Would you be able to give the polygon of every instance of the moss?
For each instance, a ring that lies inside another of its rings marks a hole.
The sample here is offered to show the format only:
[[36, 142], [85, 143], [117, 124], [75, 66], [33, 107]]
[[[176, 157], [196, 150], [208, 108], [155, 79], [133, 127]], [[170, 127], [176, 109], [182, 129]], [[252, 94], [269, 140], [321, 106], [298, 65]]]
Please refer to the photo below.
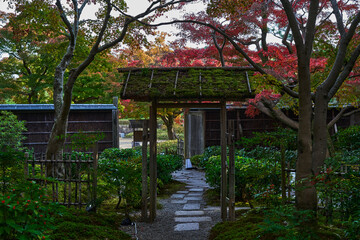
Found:
[[260, 215], [255, 211], [249, 211], [246, 215], [239, 218], [238, 217], [237, 221], [231, 222], [224, 222], [216, 224], [211, 230], [209, 238], [211, 240], [242, 240], [257, 239], [260, 234], [262, 230], [258, 225], [263, 220], [262, 215]]
[[[334, 226], [327, 226], [321, 223], [321, 219], [319, 219], [319, 226], [315, 233], [313, 233], [308, 238], [304, 238], [305, 235], [293, 233], [300, 231], [298, 227], [291, 228], [287, 229], [283, 228], [279, 228], [275, 231], [269, 231], [265, 229], [265, 215], [263, 209], [254, 209], [252, 210], [242, 210], [236, 212], [237, 218], [235, 222], [224, 222], [216, 224], [211, 230], [209, 240], [238, 240], [261, 239], [314, 239], [333, 240], [344, 239], [342, 230]], [[286, 219], [283, 223], [287, 223]]]
[[[149, 87], [152, 71], [149, 69], [141, 69], [143, 70], [133, 72], [127, 86], [126, 96], [130, 96], [136, 99], [141, 97], [148, 96], [159, 99], [194, 98], [216, 99], [224, 96], [230, 98], [238, 99], [249, 95], [248, 88], [244, 71], [232, 71], [221, 69], [198, 69], [180, 70], [178, 73], [178, 78], [176, 82], [177, 70], [161, 71], [163, 70], [154, 70], [154, 74], [150, 89]], [[252, 76], [253, 72], [249, 72], [248, 76]], [[127, 78], [127, 74], [124, 74], [124, 78]]]
[[66, 240], [70, 239], [75, 240], [99, 240], [105, 239], [114, 240], [131, 239], [131, 236], [119, 230], [117, 230], [107, 226], [100, 226], [87, 224], [83, 223], [64, 221], [57, 228], [51, 236], [52, 239], [62, 240]]
[[107, 214], [95, 213], [88, 213], [83, 210], [69, 209], [67, 213], [57, 219], [58, 224], [55, 229], [50, 236], [51, 236], [51, 239], [63, 240], [67, 239], [78, 240], [88, 239], [92, 240], [113, 239], [131, 239], [131, 236], [119, 230], [118, 229], [123, 218], [123, 216], [116, 213]]

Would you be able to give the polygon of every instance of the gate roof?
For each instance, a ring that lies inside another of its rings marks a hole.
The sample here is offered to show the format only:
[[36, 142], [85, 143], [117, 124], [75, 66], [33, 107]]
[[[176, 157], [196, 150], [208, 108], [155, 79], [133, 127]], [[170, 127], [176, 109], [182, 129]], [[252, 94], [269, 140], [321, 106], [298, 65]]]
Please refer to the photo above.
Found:
[[123, 72], [123, 84], [121, 94], [121, 99], [132, 99], [138, 101], [151, 101], [155, 100], [160, 101], [218, 101], [222, 100], [229, 101], [242, 101], [253, 96], [250, 84], [254, 69], [250, 67], [177, 67], [173, 68], [120, 68], [118, 72]]

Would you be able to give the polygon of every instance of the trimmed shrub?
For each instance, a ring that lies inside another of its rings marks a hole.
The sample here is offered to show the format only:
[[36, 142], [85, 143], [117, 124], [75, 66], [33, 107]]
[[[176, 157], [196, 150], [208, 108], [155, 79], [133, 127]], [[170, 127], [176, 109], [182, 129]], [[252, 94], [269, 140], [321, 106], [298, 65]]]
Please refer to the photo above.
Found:
[[[273, 184], [276, 192], [279, 192], [281, 178], [280, 177], [280, 166], [275, 164], [274, 162], [268, 161], [264, 159], [258, 160], [252, 158], [237, 156], [235, 158], [235, 176], [236, 194], [237, 198], [241, 200], [246, 201], [252, 200], [255, 195], [263, 192], [267, 190], [268, 186]], [[208, 163], [205, 168], [205, 174], [206, 180], [211, 187], [220, 188], [221, 182], [221, 156], [214, 156], [209, 159]]]
[[169, 182], [172, 178], [171, 173], [182, 168], [183, 164], [183, 159], [181, 156], [177, 155], [157, 155], [157, 177], [165, 184]]

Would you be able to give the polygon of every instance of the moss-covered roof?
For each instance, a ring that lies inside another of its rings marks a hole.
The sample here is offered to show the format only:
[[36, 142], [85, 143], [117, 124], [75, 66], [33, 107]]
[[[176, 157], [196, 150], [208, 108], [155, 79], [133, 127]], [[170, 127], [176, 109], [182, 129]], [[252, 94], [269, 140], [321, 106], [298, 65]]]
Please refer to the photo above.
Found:
[[248, 67], [224, 67], [220, 68], [212, 67], [180, 67], [178, 68], [121, 68], [118, 72], [124, 72], [123, 79], [123, 84], [121, 94], [121, 99], [132, 99], [138, 101], [150, 101], [154, 100], [163, 101], [183, 101], [187, 100], [196, 101], [201, 101], [205, 100], [210, 101], [224, 100], [231, 101], [241, 101], [253, 96], [250, 84], [250, 78], [253, 76], [254, 70]]

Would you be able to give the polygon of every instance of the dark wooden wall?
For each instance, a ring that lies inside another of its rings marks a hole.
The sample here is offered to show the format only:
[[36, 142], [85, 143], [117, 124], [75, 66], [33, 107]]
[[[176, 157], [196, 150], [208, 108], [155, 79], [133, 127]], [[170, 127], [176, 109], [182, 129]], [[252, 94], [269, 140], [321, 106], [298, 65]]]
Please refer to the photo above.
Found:
[[[69, 122], [67, 130], [68, 135], [66, 142], [65, 151], [69, 151], [71, 142], [70, 141], [70, 136], [75, 133], [81, 132], [86, 133], [104, 133], [104, 138], [98, 144], [99, 150], [100, 152], [107, 148], [114, 147], [118, 147], [118, 130], [116, 126], [117, 108], [111, 104], [74, 104], [71, 108], [69, 116]], [[24, 120], [26, 123], [27, 132], [23, 132], [27, 139], [23, 142], [26, 147], [34, 150], [35, 153], [41, 153], [46, 151], [47, 144], [54, 121], [54, 113], [52, 105], [34, 104], [32, 105], [25, 104], [21, 105], [17, 105], [17, 107], [9, 105], [0, 105], [0, 111], [10, 111], [17, 115], [19, 120]]]
[[[227, 120], [235, 120], [235, 140], [239, 140], [241, 136], [250, 137], [253, 135], [253, 132], [257, 132], [272, 131], [281, 125], [279, 122], [271, 118], [264, 114], [261, 114], [253, 118], [246, 116], [245, 112], [246, 108], [236, 108], [232, 109], [228, 109], [227, 114]], [[205, 117], [205, 147], [217, 145], [220, 145], [220, 109], [203, 109]], [[354, 125], [360, 124], [360, 113], [354, 115], [346, 117], [341, 118], [337, 123], [337, 128], [344, 128], [349, 126]], [[340, 111], [337, 109], [329, 109], [328, 114], [328, 120], [332, 119]], [[296, 115], [290, 111], [287, 111], [286, 114], [293, 119], [297, 119]], [[241, 125], [242, 129], [239, 128], [239, 122]], [[334, 131], [332, 128], [332, 133]]]

